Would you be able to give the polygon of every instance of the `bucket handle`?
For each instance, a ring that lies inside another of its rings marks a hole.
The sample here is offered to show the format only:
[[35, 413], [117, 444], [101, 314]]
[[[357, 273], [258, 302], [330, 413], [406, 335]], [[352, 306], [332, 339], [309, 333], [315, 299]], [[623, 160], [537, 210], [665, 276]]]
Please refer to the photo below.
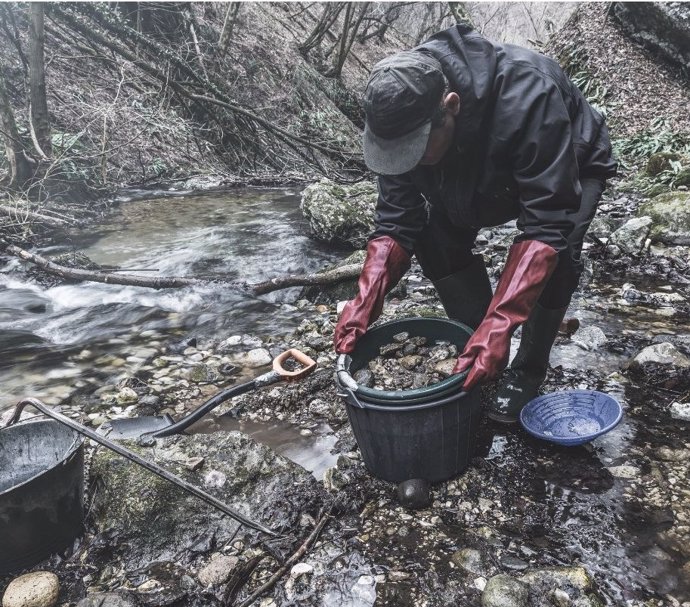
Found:
[[456, 394], [451, 395], [439, 400], [430, 402], [407, 406], [403, 405], [385, 406], [365, 402], [359, 399], [353, 391], [343, 384], [339, 382], [339, 387], [341, 391], [336, 392], [338, 396], [345, 399], [347, 403], [357, 408], [385, 412], [405, 412], [416, 411], [443, 405], [458, 399], [463, 398], [470, 393], [464, 390]]

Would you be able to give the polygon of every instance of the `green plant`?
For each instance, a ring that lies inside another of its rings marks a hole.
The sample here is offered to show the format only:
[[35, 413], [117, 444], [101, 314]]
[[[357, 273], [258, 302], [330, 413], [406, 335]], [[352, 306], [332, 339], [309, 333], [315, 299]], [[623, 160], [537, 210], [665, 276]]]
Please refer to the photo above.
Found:
[[635, 160], [648, 159], [651, 155], [662, 152], [675, 153], [681, 155], [690, 155], [690, 132], [677, 132], [671, 129], [666, 119], [662, 117], [657, 117], [652, 122], [649, 129], [640, 132], [629, 138], [614, 140], [613, 145], [616, 154], [620, 157], [625, 157]]

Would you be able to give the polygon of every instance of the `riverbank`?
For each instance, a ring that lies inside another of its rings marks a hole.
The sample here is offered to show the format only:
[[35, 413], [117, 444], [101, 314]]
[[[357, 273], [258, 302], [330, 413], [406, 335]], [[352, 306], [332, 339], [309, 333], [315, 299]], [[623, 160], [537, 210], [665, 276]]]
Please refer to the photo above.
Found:
[[[330, 513], [322, 531], [305, 553], [256, 604], [281, 605], [426, 605], [489, 604], [507, 594], [515, 605], [569, 604], [578, 605], [675, 605], [687, 600], [689, 489], [686, 471], [690, 452], [685, 433], [690, 372], [682, 357], [690, 355], [687, 281], [680, 270], [687, 246], [649, 247], [632, 254], [604, 242], [639, 207], [639, 199], [612, 190], [602, 204], [600, 231], [610, 221], [608, 237], [596, 232], [599, 243], [588, 243], [588, 263], [582, 287], [568, 314], [580, 319], [580, 330], [557, 340], [545, 390], [584, 388], [605, 390], [624, 404], [625, 419], [613, 432], [583, 447], [564, 450], [529, 438], [523, 431], [482, 422], [473, 463], [461, 477], [434, 487], [430, 508], [408, 512], [398, 505], [394, 486], [370, 477], [362, 463], [333, 380], [332, 335], [338, 304], [298, 298], [291, 303], [302, 320], [294, 332], [238, 333], [222, 339], [180, 333], [174, 343], [153, 333], [142, 333], [139, 346], [93, 362], [113, 380], [97, 389], [82, 387], [63, 402], [63, 412], [93, 426], [113, 417], [168, 413], [177, 419], [218, 390], [261, 374], [269, 360], [288, 347], [297, 347], [318, 360], [319, 370], [303, 383], [273, 387], [231, 400], [218, 413], [233, 411], [236, 419], [209, 417], [196, 429], [204, 434], [164, 439], [155, 447], [135, 447], [266, 525], [278, 527], [286, 536], [277, 543], [222, 519], [218, 514], [99, 448], [91, 458], [88, 532], [70, 552], [41, 566], [56, 572], [62, 583], [62, 604], [73, 605], [87, 595], [92, 604], [110, 592], [132, 605], [204, 605], [239, 604], [280, 568], [280, 564], [298, 549], [324, 514]], [[386, 306], [383, 319], [443, 313], [432, 287], [415, 264]], [[501, 267], [514, 227], [483, 230], [478, 242], [494, 277]], [[668, 363], [669, 346], [657, 347], [663, 342], [679, 352], [675, 363]], [[631, 362], [647, 347], [647, 362]], [[82, 349], [73, 353], [74, 358], [93, 356]], [[284, 446], [302, 441], [297, 453]]]

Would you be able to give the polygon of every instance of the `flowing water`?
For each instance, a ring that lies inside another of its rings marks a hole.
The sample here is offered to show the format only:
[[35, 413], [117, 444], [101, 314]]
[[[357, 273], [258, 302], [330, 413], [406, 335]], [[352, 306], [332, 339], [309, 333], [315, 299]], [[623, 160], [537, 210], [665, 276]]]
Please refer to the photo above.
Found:
[[[87, 377], [101, 377], [91, 355], [80, 365], [78, 353], [86, 349], [93, 355], [124, 358], [151, 344], [192, 336], [217, 339], [246, 332], [259, 335], [288, 333], [301, 319], [293, 304], [298, 289], [280, 291], [257, 298], [226, 287], [214, 286], [159, 290], [93, 283], [63, 284], [44, 289], [20, 274], [18, 260], [0, 260], [0, 411], [28, 395], [58, 400], [66, 382], [78, 385]], [[54, 254], [80, 250], [98, 264], [117, 266], [148, 276], [183, 276], [199, 278], [221, 275], [228, 279], [254, 283], [284, 274], [314, 272], [346, 255], [311, 241], [299, 209], [299, 196], [296, 190], [245, 189], [232, 192], [126, 202], [103, 224], [72, 236], [72, 241], [37, 252]]]

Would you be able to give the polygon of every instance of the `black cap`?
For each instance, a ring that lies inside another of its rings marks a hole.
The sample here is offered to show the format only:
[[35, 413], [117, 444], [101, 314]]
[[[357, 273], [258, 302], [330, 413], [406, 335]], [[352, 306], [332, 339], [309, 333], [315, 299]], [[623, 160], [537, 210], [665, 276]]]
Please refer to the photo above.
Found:
[[403, 51], [380, 61], [372, 70], [364, 96], [364, 105], [366, 120], [363, 142], [365, 163], [373, 172], [386, 175], [396, 175], [404, 173], [415, 167], [424, 155], [432, 125], [432, 118], [438, 109], [445, 86], [445, 80], [440, 64], [432, 55], [419, 51]]

